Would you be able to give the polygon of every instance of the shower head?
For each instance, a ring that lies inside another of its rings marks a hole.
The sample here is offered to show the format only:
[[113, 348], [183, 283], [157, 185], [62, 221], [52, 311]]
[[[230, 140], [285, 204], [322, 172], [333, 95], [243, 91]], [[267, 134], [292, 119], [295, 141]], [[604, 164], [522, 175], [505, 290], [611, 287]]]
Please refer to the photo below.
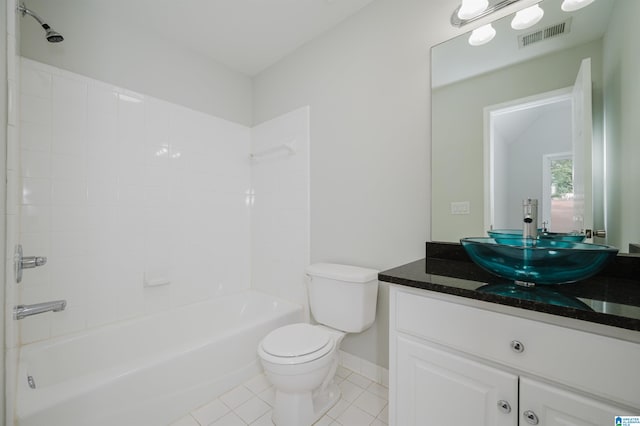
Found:
[[46, 38], [49, 42], [54, 43], [63, 42], [64, 38], [61, 34], [50, 28], [49, 28], [47, 29], [46, 30]]
[[22, 13], [22, 16], [28, 15], [34, 18], [42, 27], [46, 32], [45, 36], [48, 42], [55, 43], [61, 42], [65, 39], [61, 34], [52, 29], [46, 22], [35, 13], [27, 8], [25, 4], [21, 3], [18, 7], [17, 10]]

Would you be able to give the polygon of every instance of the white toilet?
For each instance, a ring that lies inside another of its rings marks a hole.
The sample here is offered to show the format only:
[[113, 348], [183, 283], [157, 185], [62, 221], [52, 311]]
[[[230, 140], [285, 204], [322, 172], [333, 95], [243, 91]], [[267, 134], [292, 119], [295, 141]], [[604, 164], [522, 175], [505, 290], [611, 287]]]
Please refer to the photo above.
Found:
[[276, 390], [276, 397], [272, 420], [278, 426], [305, 426], [313, 424], [340, 399], [340, 391], [333, 381], [339, 359], [338, 351], [340, 344], [346, 333], [357, 333], [369, 328], [375, 319], [378, 284], [376, 270], [338, 264], [320, 263], [308, 266], [310, 308], [314, 318], [320, 325], [301, 323], [284, 326], [269, 333], [259, 344], [258, 351], [266, 375]]

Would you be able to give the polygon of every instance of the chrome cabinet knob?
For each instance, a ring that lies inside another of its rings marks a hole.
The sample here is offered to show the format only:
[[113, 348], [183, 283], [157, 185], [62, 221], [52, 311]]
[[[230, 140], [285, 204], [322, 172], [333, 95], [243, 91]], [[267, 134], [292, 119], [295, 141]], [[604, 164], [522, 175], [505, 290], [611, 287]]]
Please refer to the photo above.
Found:
[[512, 340], [510, 344], [512, 350], [518, 353], [520, 353], [524, 352], [524, 344], [521, 342], [517, 340]]
[[533, 411], [529, 410], [523, 412], [523, 416], [527, 422], [528, 423], [533, 425], [537, 425], [539, 422], [539, 420], [537, 416]]
[[497, 404], [499, 411], [505, 414], [509, 414], [511, 411], [511, 407], [508, 401], [503, 400], [499, 400], [497, 403]]

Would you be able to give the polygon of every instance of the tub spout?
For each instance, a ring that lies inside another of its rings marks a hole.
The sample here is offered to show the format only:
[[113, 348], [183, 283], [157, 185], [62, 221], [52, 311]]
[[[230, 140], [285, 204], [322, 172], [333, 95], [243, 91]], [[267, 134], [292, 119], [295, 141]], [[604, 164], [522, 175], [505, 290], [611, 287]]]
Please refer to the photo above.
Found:
[[51, 311], [56, 312], [63, 311], [66, 307], [66, 300], [56, 300], [58, 301], [45, 302], [36, 304], [28, 305], [18, 305], [14, 307], [14, 319], [19, 320], [29, 316]]

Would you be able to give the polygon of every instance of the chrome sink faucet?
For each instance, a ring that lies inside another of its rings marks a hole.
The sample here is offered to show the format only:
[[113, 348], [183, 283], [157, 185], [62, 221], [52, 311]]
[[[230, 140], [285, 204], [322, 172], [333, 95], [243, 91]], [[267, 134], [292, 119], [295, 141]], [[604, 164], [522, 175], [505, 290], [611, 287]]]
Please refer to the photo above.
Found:
[[537, 239], [537, 226], [538, 204], [538, 199], [524, 199], [523, 202], [523, 238]]
[[19, 320], [24, 318], [30, 316], [51, 311], [56, 312], [62, 311], [66, 308], [67, 300], [56, 300], [58, 301], [45, 302], [36, 304], [28, 305], [18, 305], [14, 307], [14, 319]]

